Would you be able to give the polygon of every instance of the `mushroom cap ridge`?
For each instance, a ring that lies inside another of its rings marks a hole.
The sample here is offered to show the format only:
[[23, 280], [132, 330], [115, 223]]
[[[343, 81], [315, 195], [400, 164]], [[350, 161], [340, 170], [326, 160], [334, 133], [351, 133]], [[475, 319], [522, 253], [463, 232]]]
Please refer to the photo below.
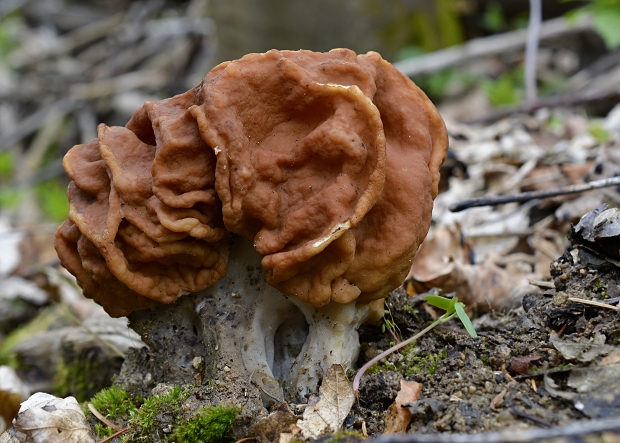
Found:
[[199, 291], [225, 275], [229, 231], [251, 238], [261, 256], [269, 284], [318, 307], [332, 300], [343, 303], [356, 299], [365, 302], [382, 297], [401, 283], [430, 224], [432, 201], [438, 192], [439, 168], [447, 153], [447, 134], [440, 116], [423, 92], [376, 53], [357, 56], [345, 48], [323, 53], [304, 51], [270, 51], [217, 65], [196, 88], [173, 98], [143, 105], [124, 128], [100, 127], [98, 140], [72, 148], [63, 164], [73, 181], [69, 188], [71, 208], [69, 219], [58, 231], [56, 245], [61, 261], [77, 278], [86, 295], [101, 303], [111, 315], [124, 315], [155, 300], [170, 304], [183, 293]]

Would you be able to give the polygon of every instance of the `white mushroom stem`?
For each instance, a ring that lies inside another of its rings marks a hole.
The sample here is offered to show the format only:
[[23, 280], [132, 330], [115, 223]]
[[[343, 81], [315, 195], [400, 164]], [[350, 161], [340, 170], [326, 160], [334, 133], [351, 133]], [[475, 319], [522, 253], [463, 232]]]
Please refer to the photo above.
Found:
[[316, 308], [295, 298], [290, 299], [304, 314], [309, 325], [309, 333], [302, 349], [291, 368], [290, 378], [285, 381], [285, 388], [289, 394], [295, 393], [298, 397], [306, 397], [315, 391], [318, 383], [329, 367], [334, 364], [340, 364], [346, 369], [352, 368], [358, 356], [359, 350], [359, 339], [358, 330], [360, 326], [369, 316], [370, 304], [357, 305], [355, 301], [344, 304], [333, 302], [320, 308]]
[[[369, 305], [358, 305], [354, 302], [343, 304], [332, 302], [318, 309], [294, 297], [285, 295], [267, 284], [260, 264], [261, 258], [246, 239], [237, 238], [230, 253], [227, 275], [215, 285], [197, 294], [199, 299], [215, 301], [216, 311], [227, 312], [234, 315], [229, 325], [219, 324], [226, 321], [226, 315], [218, 315], [210, 309], [200, 308], [205, 305], [197, 300], [197, 311], [203, 320], [203, 325], [212, 324], [216, 317], [219, 347], [238, 346], [249, 378], [262, 391], [264, 402], [283, 400], [300, 400], [315, 392], [319, 381], [332, 364], [342, 364], [346, 369], [352, 367], [357, 358], [359, 350], [358, 328], [369, 316]], [[232, 349], [219, 349], [232, 359], [239, 351]]]

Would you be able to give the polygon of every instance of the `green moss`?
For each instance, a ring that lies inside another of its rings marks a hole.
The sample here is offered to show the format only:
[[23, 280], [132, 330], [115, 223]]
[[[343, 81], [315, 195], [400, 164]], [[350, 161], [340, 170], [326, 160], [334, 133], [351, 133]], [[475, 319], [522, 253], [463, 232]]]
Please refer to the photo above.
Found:
[[[128, 428], [127, 432], [119, 438], [124, 442], [151, 442], [156, 441], [182, 443], [227, 443], [232, 441], [232, 426], [235, 416], [240, 412], [241, 407], [221, 405], [201, 408], [195, 416], [187, 420], [181, 418], [181, 406], [189, 395], [189, 391], [179, 386], [172, 387], [165, 393], [153, 396], [145, 400], [141, 398], [132, 399], [124, 388], [113, 386], [97, 393], [90, 401], [97, 410], [107, 418], [119, 425]], [[95, 430], [98, 440], [111, 435], [116, 431], [102, 424], [95, 424]], [[88, 416], [90, 412], [86, 406], [85, 411]]]
[[425, 373], [431, 375], [435, 373], [439, 362], [446, 357], [447, 353], [444, 348], [439, 354], [428, 353], [417, 355], [417, 344], [415, 342], [406, 346], [400, 351], [400, 355], [394, 354], [374, 365], [366, 373], [373, 374], [382, 371], [395, 371], [408, 376], [415, 374], [420, 374]]
[[414, 306], [410, 303], [407, 303], [403, 306], [402, 311], [406, 313], [413, 316], [417, 316], [419, 313], [419, 311], [413, 307]]
[[600, 299], [604, 299], [608, 298], [606, 285], [599, 279], [598, 279], [593, 282], [593, 291], [597, 296]]
[[144, 399], [138, 398], [135, 401], [130, 398], [125, 389], [111, 385], [111, 387], [104, 389], [95, 395], [90, 401], [96, 409], [100, 412], [107, 418], [114, 420], [118, 418], [127, 418], [135, 412], [137, 408], [135, 403], [142, 404]]
[[[88, 417], [91, 412], [87, 405], [90, 403], [104, 416], [120, 426], [124, 425], [135, 412], [137, 408], [144, 401], [141, 398], [131, 399], [125, 389], [116, 386], [112, 386], [102, 390], [93, 396], [89, 402], [83, 404], [84, 413]], [[95, 424], [95, 433], [98, 440], [103, 439], [113, 434], [116, 430], [101, 423]]]
[[85, 401], [92, 393], [97, 391], [98, 387], [95, 379], [100, 367], [99, 363], [87, 359], [85, 360], [76, 359], [67, 364], [63, 359], [59, 359], [56, 369], [56, 373], [53, 380], [54, 394], [60, 398], [64, 398], [68, 396], [74, 396], [80, 402]]
[[187, 399], [189, 392], [184, 390], [179, 386], [174, 386], [170, 391], [164, 394], [151, 397], [145, 400], [143, 405], [135, 411], [129, 422], [130, 431], [122, 437], [122, 441], [128, 442], [139, 441], [153, 441], [156, 434], [159, 440], [164, 440], [164, 435], [160, 428], [159, 423], [160, 418], [164, 416], [172, 422], [176, 422], [178, 418], [178, 411], [181, 404]]
[[197, 442], [206, 443], [225, 443], [233, 441], [232, 436], [232, 427], [235, 416], [240, 412], [241, 408], [222, 405], [217, 406], [201, 408], [199, 412], [192, 418], [184, 422], [175, 429], [174, 434], [179, 443], [193, 443]]

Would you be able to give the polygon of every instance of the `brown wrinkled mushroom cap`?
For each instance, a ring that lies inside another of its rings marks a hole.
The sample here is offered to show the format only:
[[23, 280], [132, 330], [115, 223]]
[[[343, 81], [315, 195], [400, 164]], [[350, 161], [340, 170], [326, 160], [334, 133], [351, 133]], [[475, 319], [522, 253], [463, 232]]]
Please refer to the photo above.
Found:
[[194, 119], [188, 115], [186, 98], [182, 95], [162, 102], [146, 104], [126, 127], [98, 126], [98, 140], [72, 148], [65, 157], [63, 165], [72, 180], [68, 189], [70, 205], [69, 219], [57, 231], [55, 246], [63, 265], [75, 275], [85, 294], [100, 303], [111, 315], [120, 316], [150, 305], [151, 299], [170, 304], [185, 292], [202, 290], [225, 275], [227, 252], [225, 241], [226, 231], [221, 224], [220, 203], [213, 188], [215, 156], [210, 148], [200, 141]]
[[225, 229], [251, 239], [262, 257], [268, 283], [317, 307], [334, 300], [343, 304], [355, 299], [366, 302], [380, 298], [402, 283], [417, 249], [427, 233], [439, 179], [439, 168], [447, 152], [447, 134], [438, 112], [418, 87], [375, 53], [358, 56], [344, 48], [325, 53], [305, 51], [270, 51], [264, 54], [253, 54], [215, 67], [198, 87], [172, 99], [146, 103], [124, 128], [99, 127], [99, 140], [72, 148], [63, 163], [73, 181], [69, 188], [70, 218], [57, 232], [57, 247], [62, 263], [77, 276], [86, 293], [116, 315], [142, 307], [151, 299], [170, 303], [184, 291], [198, 291], [225, 275]]

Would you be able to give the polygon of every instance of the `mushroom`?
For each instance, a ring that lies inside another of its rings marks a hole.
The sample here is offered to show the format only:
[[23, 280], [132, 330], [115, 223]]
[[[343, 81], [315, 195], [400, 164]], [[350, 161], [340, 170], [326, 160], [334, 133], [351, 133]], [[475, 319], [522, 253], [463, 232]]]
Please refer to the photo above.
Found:
[[[69, 185], [70, 217], [58, 230], [55, 244], [62, 264], [75, 275], [86, 296], [98, 301], [113, 317], [130, 314], [130, 323], [153, 348], [165, 348], [170, 336], [157, 335], [156, 330], [171, 322], [193, 330], [200, 345], [175, 345], [170, 353], [160, 352], [160, 358], [175, 358], [179, 378], [188, 381], [200, 370], [203, 378], [217, 377], [223, 367], [253, 382], [266, 399], [303, 398], [316, 391], [318, 381], [332, 363], [353, 367], [359, 349], [358, 326], [383, 314], [382, 298], [402, 283], [430, 224], [433, 200], [438, 191], [439, 168], [446, 156], [448, 141], [442, 118], [422, 91], [375, 52], [359, 55], [343, 48], [324, 53], [273, 50], [217, 65], [195, 89], [170, 99], [144, 103], [125, 127], [99, 126], [98, 139], [71, 149], [62, 163], [73, 182]], [[204, 369], [189, 364], [197, 357], [208, 357]]]

